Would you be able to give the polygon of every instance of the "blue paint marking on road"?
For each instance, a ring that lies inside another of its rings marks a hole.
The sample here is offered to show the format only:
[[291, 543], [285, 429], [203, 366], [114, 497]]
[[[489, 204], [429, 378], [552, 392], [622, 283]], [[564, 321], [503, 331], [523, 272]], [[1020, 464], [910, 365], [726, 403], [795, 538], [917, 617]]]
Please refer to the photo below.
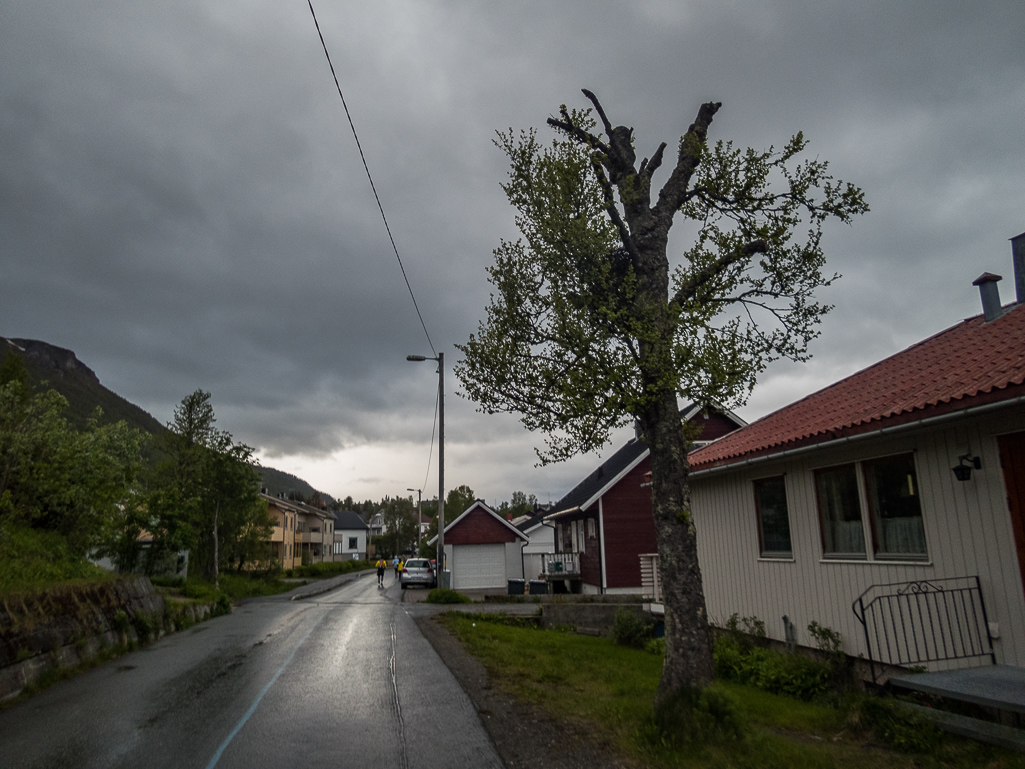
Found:
[[271, 679], [259, 693], [250, 707], [223, 742], [214, 754], [205, 769], [213, 769], [218, 763], [224, 752], [256, 710], [262, 699], [271, 688], [294, 657], [299, 648], [304, 644], [313, 631], [327, 616], [327, 611], [313, 625], [296, 645]]

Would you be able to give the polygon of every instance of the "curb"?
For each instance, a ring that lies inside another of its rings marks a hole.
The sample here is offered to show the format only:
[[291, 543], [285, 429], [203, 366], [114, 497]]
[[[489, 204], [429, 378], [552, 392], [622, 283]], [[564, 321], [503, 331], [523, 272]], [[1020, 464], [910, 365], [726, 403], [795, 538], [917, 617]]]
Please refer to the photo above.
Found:
[[377, 573], [374, 569], [367, 570], [341, 575], [322, 582], [320, 582], [306, 590], [299, 588], [301, 592], [297, 592], [290, 596], [291, 601], [301, 600], [328, 592], [346, 583], [360, 578], [367, 575]]

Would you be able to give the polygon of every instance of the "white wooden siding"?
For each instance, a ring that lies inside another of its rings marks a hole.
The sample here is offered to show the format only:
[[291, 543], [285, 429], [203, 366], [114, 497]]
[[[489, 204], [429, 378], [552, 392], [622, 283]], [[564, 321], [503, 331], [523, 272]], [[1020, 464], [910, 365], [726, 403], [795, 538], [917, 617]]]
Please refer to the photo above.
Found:
[[[796, 625], [798, 644], [815, 646], [806, 628], [812, 620], [841, 632], [848, 654], [866, 654], [863, 629], [851, 610], [852, 603], [869, 585], [932, 578], [979, 575], [989, 621], [998, 625], [1001, 638], [993, 642], [998, 663], [1025, 666], [1025, 599], [995, 435], [1025, 429], [1025, 409], [1017, 409], [979, 420], [863, 441], [690, 480], [700, 562], [709, 617], [714, 622], [723, 622], [733, 613], [763, 619], [769, 636], [784, 641], [783, 615]], [[907, 452], [914, 451], [929, 560], [925, 561], [845, 561], [823, 559], [814, 476], [815, 468]], [[761, 559], [752, 480], [780, 474], [785, 475], [793, 552], [792, 559]], [[982, 458], [982, 469], [973, 471], [972, 480], [958, 483], [950, 470], [969, 449]]]

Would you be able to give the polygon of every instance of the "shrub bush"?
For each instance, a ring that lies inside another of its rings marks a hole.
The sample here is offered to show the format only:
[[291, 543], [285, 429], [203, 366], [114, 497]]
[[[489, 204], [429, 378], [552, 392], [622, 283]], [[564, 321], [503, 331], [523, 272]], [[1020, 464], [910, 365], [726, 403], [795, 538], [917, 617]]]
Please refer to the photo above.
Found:
[[796, 654], [785, 653], [772, 649], [753, 647], [746, 650], [729, 635], [724, 635], [715, 642], [713, 657], [715, 676], [727, 680], [733, 680], [772, 692], [809, 700], [828, 691], [832, 681], [832, 667], [826, 663]]
[[652, 747], [669, 748], [693, 747], [702, 745], [736, 741], [743, 738], [744, 730], [733, 703], [725, 694], [712, 690], [683, 689], [668, 696], [654, 708], [652, 714], [641, 727], [638, 734], [640, 741]]
[[426, 603], [443, 604], [459, 604], [470, 603], [471, 599], [451, 589], [441, 588], [435, 588], [430, 591], [426, 599]]
[[651, 639], [654, 627], [653, 623], [646, 620], [636, 613], [622, 606], [617, 609], [612, 629], [612, 637], [616, 644], [632, 648], [643, 649]]
[[878, 740], [902, 752], [928, 753], [934, 750], [942, 735], [936, 727], [911, 710], [901, 707], [899, 703], [891, 699], [875, 696], [864, 696], [857, 699], [851, 707], [849, 719], [859, 726], [872, 732]]
[[656, 656], [665, 657], [665, 638], [653, 638], [645, 646], [645, 651]]

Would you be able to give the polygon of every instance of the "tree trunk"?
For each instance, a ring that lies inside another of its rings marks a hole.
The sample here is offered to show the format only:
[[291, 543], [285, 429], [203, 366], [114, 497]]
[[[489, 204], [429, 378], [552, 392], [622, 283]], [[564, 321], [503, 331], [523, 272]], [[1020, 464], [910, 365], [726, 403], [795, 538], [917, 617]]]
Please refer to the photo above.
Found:
[[666, 252], [669, 223], [651, 216], [639, 216], [632, 221], [639, 253], [637, 311], [653, 334], [641, 343], [640, 370], [649, 399], [640, 418], [642, 430], [650, 449], [652, 473], [652, 505], [659, 558], [659, 576], [663, 590], [666, 649], [662, 674], [656, 699], [660, 701], [669, 694], [683, 688], [700, 689], [711, 683], [713, 677], [712, 644], [697, 553], [696, 529], [691, 512], [687, 456], [689, 445], [681, 419], [675, 386], [667, 386], [666, 372], [672, 368], [672, 348], [674, 328], [667, 303], [669, 268]]
[[652, 474], [652, 504], [659, 557], [659, 573], [665, 609], [665, 660], [656, 700], [682, 688], [703, 688], [713, 680], [712, 645], [697, 554], [696, 530], [691, 512], [688, 482], [687, 445], [674, 392], [666, 394], [648, 412], [647, 418], [642, 420], [642, 429], [650, 447]]

